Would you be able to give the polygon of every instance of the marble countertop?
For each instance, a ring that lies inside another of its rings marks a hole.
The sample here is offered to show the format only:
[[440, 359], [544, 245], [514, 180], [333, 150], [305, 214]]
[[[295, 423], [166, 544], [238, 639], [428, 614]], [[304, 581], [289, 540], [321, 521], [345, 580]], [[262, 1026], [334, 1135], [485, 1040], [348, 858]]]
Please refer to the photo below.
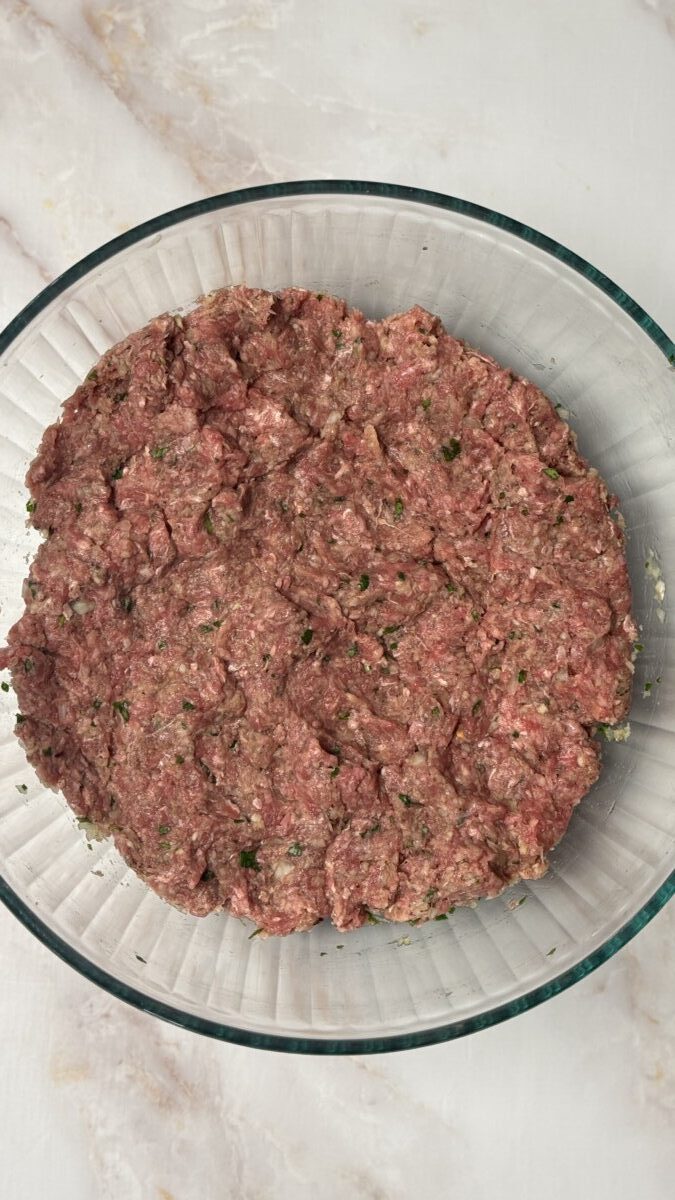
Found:
[[[675, 0], [342, 0], [58, 0], [4, 0], [0, 25], [0, 326], [66, 266], [110, 237], [161, 211], [214, 192], [281, 179], [351, 177], [416, 184], [472, 199], [515, 216], [567, 244], [615, 279], [672, 334], [675, 329], [675, 160], [671, 127], [675, 101]], [[667, 1200], [675, 1169], [675, 905], [670, 905], [628, 946], [585, 981], [534, 1011], [463, 1041], [404, 1054], [328, 1060], [264, 1053], [210, 1042], [142, 1015], [94, 988], [42, 948], [7, 912], [0, 912], [3, 1194], [10, 1200], [287, 1200], [401, 1200], [451, 1195], [467, 1200], [592, 1197], [596, 1200]]]

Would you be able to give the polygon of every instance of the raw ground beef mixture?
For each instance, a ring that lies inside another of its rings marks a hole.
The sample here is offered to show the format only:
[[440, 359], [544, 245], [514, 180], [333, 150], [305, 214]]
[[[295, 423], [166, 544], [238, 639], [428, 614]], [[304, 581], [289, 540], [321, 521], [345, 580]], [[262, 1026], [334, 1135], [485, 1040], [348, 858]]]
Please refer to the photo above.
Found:
[[28, 476], [32, 522], [46, 534], [25, 586], [26, 612], [10, 633], [0, 666], [10, 667], [21, 710], [17, 732], [43, 782], [61, 789], [75, 812], [113, 839], [126, 860], [165, 899], [196, 915], [224, 908], [277, 935], [308, 928], [325, 916], [346, 931], [378, 916], [397, 921], [425, 920], [545, 873], [547, 852], [564, 833], [574, 807], [598, 776], [598, 749], [589, 732], [625, 717], [629, 701], [634, 630], [621, 524], [603, 482], [577, 453], [574, 436], [541, 391], [445, 333], [438, 319], [420, 308], [373, 323], [339, 300], [295, 289], [273, 293], [239, 286], [211, 295], [186, 317], [163, 316], [106, 353], [46, 433]]

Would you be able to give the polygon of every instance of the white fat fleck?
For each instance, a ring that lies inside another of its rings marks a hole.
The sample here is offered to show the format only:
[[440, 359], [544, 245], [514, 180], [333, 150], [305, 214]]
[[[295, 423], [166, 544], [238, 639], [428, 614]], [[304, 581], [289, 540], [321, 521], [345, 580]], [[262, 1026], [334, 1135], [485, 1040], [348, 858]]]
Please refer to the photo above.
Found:
[[664, 609], [659, 607], [657, 610], [657, 617], [660, 623], [665, 623], [666, 613]]
[[534, 579], [538, 573], [538, 568], [531, 566], [529, 569], [528, 576], [530, 579]]
[[567, 422], [572, 414], [570, 410], [565, 407], [561, 405], [556, 405], [556, 411], [558, 415], [562, 421]]
[[631, 730], [630, 723], [627, 722], [623, 725], [612, 728], [607, 726], [603, 731], [606, 741], [621, 743], [627, 741], [630, 736]]
[[662, 603], [665, 597], [665, 583], [663, 579], [659, 579], [654, 586], [654, 592], [657, 600]]
[[542, 703], [538, 705], [536, 711], [541, 715], [546, 714], [548, 710], [546, 705]]
[[277, 880], [282, 880], [293, 872], [294, 868], [292, 864], [284, 861], [280, 861], [273, 867], [273, 874]]

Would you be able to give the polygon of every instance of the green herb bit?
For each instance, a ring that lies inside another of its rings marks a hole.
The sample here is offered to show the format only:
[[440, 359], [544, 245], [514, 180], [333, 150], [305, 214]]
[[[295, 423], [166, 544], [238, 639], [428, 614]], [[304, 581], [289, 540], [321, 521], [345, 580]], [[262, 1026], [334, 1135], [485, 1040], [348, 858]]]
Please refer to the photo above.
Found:
[[112, 701], [112, 708], [117, 712], [118, 712], [124, 722], [128, 722], [130, 715], [130, 710], [128, 701], [124, 700]]
[[78, 500], [75, 504], [75, 510], [77, 515], [81, 514], [83, 509], [83, 505], [81, 501]]
[[558, 514], [555, 521], [555, 525], [558, 526], [562, 524], [564, 519], [563, 515], [562, 514]]
[[295, 841], [288, 849], [287, 854], [291, 857], [298, 857], [302, 855], [304, 851], [305, 847], [301, 844]]
[[10, 689], [9, 684], [5, 681], [3, 681], [0, 685], [2, 691], [7, 693]]
[[159, 848], [165, 851], [171, 850], [171, 843], [166, 840], [160, 840], [158, 844]]
[[23, 660], [24, 673], [31, 673], [34, 669], [34, 662], [32, 658], [28, 657]]
[[28, 790], [28, 786], [24, 783], [18, 784], [20, 785], [15, 785], [18, 792], [22, 794], [26, 794]]
[[440, 717], [441, 710], [438, 705], [434, 705], [430, 711], [430, 715], [434, 718]]
[[30, 514], [34, 513], [37, 507], [37, 503], [34, 499], [30, 499], [26, 504], [26, 511]]
[[420, 803], [415, 801], [409, 794], [405, 793], [399, 793], [398, 797], [402, 804], [406, 807], [412, 807], [410, 806], [421, 807]]
[[369, 588], [370, 582], [370, 577], [366, 572], [360, 575], [358, 586], [359, 590], [363, 592]]
[[97, 697], [93, 699], [92, 705], [95, 710], [99, 710], [102, 706], [102, 700]]
[[308, 627], [302, 632], [300, 639], [303, 645], [309, 645], [312, 641], [314, 634], [313, 629]]
[[205, 531], [210, 535], [214, 535], [214, 527], [212, 519], [209, 510], [204, 515], [203, 519], [203, 523]]
[[445, 586], [446, 591], [450, 594], [455, 594], [458, 590], [456, 586], [452, 582], [448, 582]]
[[150, 453], [152, 458], [156, 460], [162, 460], [167, 452], [168, 447], [164, 446], [159, 446], [151, 449]]
[[643, 689], [645, 694], [649, 694], [651, 692], [653, 684], [649, 681], [644, 682], [644, 689]]
[[394, 519], [399, 520], [402, 516], [404, 512], [404, 503], [401, 497], [397, 497], [393, 505]]
[[480, 621], [481, 617], [481, 615], [480, 611], [476, 610], [472, 610], [471, 615], [472, 619], [476, 622]]
[[186, 712], [194, 710], [195, 704], [185, 698], [182, 702], [182, 709]]
[[17, 725], [25, 722], [27, 718], [21, 713], [16, 713], [15, 718], [15, 722]]
[[555, 954], [558, 947], [554, 946], [547, 952], [547, 956], [551, 956]]
[[262, 927], [258, 927], [248, 936], [248, 940], [252, 940], [261, 935], [264, 931]]
[[347, 721], [350, 715], [350, 710], [343, 710], [337, 713], [337, 719], [340, 721]]
[[51, 746], [47, 747], [43, 748], [42, 752], [43, 756], [48, 757], [53, 757], [53, 750]]
[[431, 887], [424, 896], [426, 903], [431, 904], [437, 898], [438, 894], [438, 889]]
[[27, 585], [30, 592], [32, 598], [35, 598], [38, 590], [38, 586], [33, 580], [28, 580]]
[[346, 652], [348, 657], [353, 658], [358, 654], [358, 647], [357, 643], [355, 643], [348, 648]]
[[430, 397], [424, 397], [421, 402], [422, 407], [424, 411], [428, 411], [430, 408], [432, 402]]
[[636, 642], [634, 645], [634, 649], [637, 654], [642, 653], [644, 650], [644, 646], [641, 642]]
[[512, 731], [511, 735], [513, 739], [518, 739], [520, 736], [520, 732], [516, 730]]
[[336, 779], [340, 772], [340, 768], [338, 764], [330, 770], [329, 775], [330, 779]]
[[398, 572], [397, 573], [397, 579], [400, 581], [404, 581], [406, 580], [406, 576], [404, 572], [400, 571]]
[[121, 479], [124, 471], [124, 464], [120, 464], [114, 471], [110, 477], [115, 481]]
[[161, 651], [167, 648], [167, 644], [166, 640], [162, 639], [157, 642], [157, 648], [160, 652]]
[[517, 680], [519, 684], [523, 684], [527, 678], [527, 671], [523, 669], [520, 669], [517, 676]]
[[96, 382], [98, 378], [97, 370], [94, 368], [89, 371], [84, 380], [89, 381]]
[[558, 471], [552, 467], [545, 467], [542, 471], [547, 477], [553, 480], [557, 480], [560, 476]]
[[261, 867], [257, 859], [257, 850], [242, 850], [239, 854], [239, 864], [241, 868], [260, 871]]
[[170, 831], [171, 827], [169, 824], [160, 824], [158, 827], [158, 833], [163, 836], [167, 835]]
[[209, 633], [214, 631], [221, 627], [222, 623], [220, 620], [214, 620], [213, 622], [200, 624], [199, 629], [202, 633]]
[[134, 606], [134, 602], [132, 597], [127, 595], [120, 598], [120, 605], [124, 612], [129, 613], [131, 612]]
[[176, 754], [175, 759], [175, 763], [178, 765], [183, 765], [185, 761], [185, 760], [184, 756], [180, 754]]
[[332, 333], [335, 343], [335, 348], [338, 349], [342, 348], [344, 341], [344, 336], [342, 332], [337, 329], [333, 329]]
[[435, 922], [436, 921], [445, 921], [449, 918], [447, 918], [447, 914], [439, 914], [434, 917]]
[[564, 503], [567, 504], [572, 503], [574, 500], [574, 496], [570, 494], [569, 494], [564, 497]]
[[361, 838], [365, 838], [374, 834], [381, 830], [381, 825], [379, 821], [370, 827], [365, 830], [361, 832]]
[[444, 459], [448, 462], [452, 461], [461, 453], [461, 443], [454, 437], [449, 440], [448, 444], [442, 445], [441, 450]]
[[476, 716], [482, 707], [482, 699], [477, 699], [474, 703], [471, 710], [472, 716]]

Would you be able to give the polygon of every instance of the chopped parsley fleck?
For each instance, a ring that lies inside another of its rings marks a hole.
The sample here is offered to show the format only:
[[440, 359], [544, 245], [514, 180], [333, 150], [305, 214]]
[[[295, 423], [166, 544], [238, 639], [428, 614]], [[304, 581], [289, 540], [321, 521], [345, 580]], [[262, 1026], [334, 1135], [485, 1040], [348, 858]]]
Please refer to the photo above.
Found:
[[568, 504], [574, 501], [574, 496], [570, 494], [569, 494], [564, 497], [564, 503]]
[[644, 689], [643, 689], [645, 694], [649, 694], [651, 692], [653, 684], [649, 681], [644, 682]]
[[523, 895], [523, 896], [519, 898], [517, 902], [516, 907], [519, 907], [526, 902], [527, 898], [527, 895]]
[[357, 643], [355, 643], [347, 649], [347, 656], [353, 658], [358, 654], [358, 647]]
[[380, 831], [381, 825], [379, 821], [370, 827], [365, 830], [361, 831], [361, 838], [365, 838], [374, 834]]
[[434, 705], [430, 711], [430, 715], [434, 718], [438, 718], [441, 711], [439, 705]]
[[314, 633], [313, 628], [306, 628], [301, 635], [300, 640], [304, 645], [309, 645], [313, 639]]
[[562, 524], [564, 519], [562, 514], [558, 514], [555, 521], [555, 525], [558, 526]]
[[257, 854], [256, 850], [242, 850], [239, 854], [239, 865], [243, 868], [258, 871], [261, 869], [257, 859]]
[[637, 654], [642, 653], [644, 650], [644, 646], [641, 642], [636, 642], [634, 645], [634, 649]]
[[175, 763], [178, 765], [183, 765], [185, 761], [185, 760], [184, 756], [180, 754], [176, 754], [175, 759]]
[[159, 460], [163, 459], [167, 451], [167, 446], [158, 446], [151, 449], [150, 453], [152, 458], [156, 460]]
[[427, 903], [430, 904], [437, 898], [438, 894], [438, 889], [431, 887], [426, 893], [424, 898]]
[[516, 730], [514, 730], [511, 735], [513, 739], [518, 739], [520, 736], [520, 732]]
[[401, 628], [400, 624], [385, 626], [382, 631], [383, 635], [389, 635], [397, 631]]
[[27, 585], [30, 592], [32, 598], [35, 598], [38, 589], [38, 585], [32, 580], [28, 580]]
[[102, 706], [102, 702], [100, 698], [97, 697], [93, 700], [92, 705], [95, 710], [99, 710]]
[[557, 947], [553, 946], [547, 953], [547, 956], [551, 956], [556, 953]]
[[471, 616], [473, 620], [477, 622], [480, 621], [481, 617], [481, 613], [477, 610], [472, 610]]
[[448, 919], [447, 914], [443, 913], [445, 914], [439, 914], [434, 917], [435, 922], [436, 921], [444, 921]]
[[124, 700], [112, 701], [112, 708], [117, 712], [118, 712], [124, 722], [128, 722], [130, 715], [130, 711], [128, 701]]
[[333, 329], [332, 333], [335, 343], [335, 348], [338, 349], [342, 348], [344, 341], [344, 336], [342, 332], [337, 329]]
[[482, 707], [482, 699], [477, 699], [474, 703], [471, 711], [473, 716], [476, 716]]
[[549, 479], [555, 480], [559, 478], [559, 472], [555, 468], [551, 467], [543, 468], [542, 473], [546, 475]]
[[405, 807], [409, 807], [414, 806], [418, 807], [420, 806], [419, 802], [416, 802], [409, 794], [405, 793], [399, 793], [398, 797], [401, 802]]
[[288, 849], [287, 854], [292, 857], [297, 857], [301, 856], [304, 851], [305, 847], [301, 844], [295, 841]]
[[128, 393], [125, 391], [117, 393], [114, 397], [114, 402], [118, 404], [124, 402], [127, 398]]
[[93, 367], [86, 376], [86, 381], [96, 382], [98, 378], [97, 370]]
[[158, 827], [158, 833], [163, 836], [167, 835], [170, 831], [171, 827], [169, 824], [160, 824]]
[[1, 688], [3, 692], [9, 692], [10, 688], [8, 683], [4, 680], [0, 685]]
[[404, 572], [400, 571], [397, 574], [397, 579], [400, 581], [404, 581], [406, 580], [406, 576]]
[[26, 794], [28, 790], [27, 784], [23, 783], [16, 786], [16, 790], [22, 794]]
[[112, 480], [117, 480], [121, 479], [124, 471], [124, 464], [120, 464], [111, 475]]
[[163, 650], [167, 647], [167, 643], [166, 640], [162, 639], [157, 642], [157, 649], [161, 651], [162, 650]]
[[15, 721], [17, 725], [23, 723], [27, 719], [24, 715], [20, 713], [16, 713], [15, 717]]
[[350, 710], [343, 710], [337, 713], [337, 719], [340, 721], [347, 721], [350, 715]]
[[131, 612], [134, 606], [134, 602], [132, 597], [127, 595], [120, 598], [120, 605], [124, 612], [129, 613]]
[[32, 658], [28, 657], [23, 660], [23, 665], [25, 673], [31, 673], [34, 669], [34, 662]]
[[421, 402], [423, 410], [428, 411], [431, 405], [431, 397], [426, 396], [422, 400]]
[[517, 676], [517, 680], [519, 684], [523, 684], [527, 678], [527, 671], [523, 669], [520, 669]]
[[182, 707], [183, 711], [191, 711], [195, 709], [195, 704], [185, 698], [182, 702]]
[[370, 577], [366, 572], [360, 575], [358, 586], [360, 591], [364, 591], [368, 589], [370, 584]]
[[452, 461], [461, 453], [461, 445], [458, 439], [452, 437], [447, 444], [442, 445], [441, 450], [444, 459], [448, 462]]
[[212, 632], [216, 630], [221, 627], [223, 621], [216, 619], [210, 623], [206, 623], [200, 624], [199, 629], [201, 632], [208, 633]]
[[53, 753], [52, 746], [47, 746], [49, 747], [43, 748], [42, 752], [43, 756], [48, 757], [52, 757]]
[[340, 771], [340, 766], [336, 765], [330, 770], [329, 775], [330, 779], [335, 779], [339, 775]]
[[26, 511], [30, 514], [34, 513], [37, 507], [37, 503], [34, 499], [30, 499], [26, 504]]
[[212, 519], [209, 510], [204, 515], [203, 519], [203, 523], [205, 531], [210, 535], [214, 534], [214, 527]]
[[394, 519], [399, 520], [402, 516], [404, 512], [404, 503], [401, 497], [397, 497], [393, 505]]
[[449, 594], [453, 594], [457, 592], [457, 587], [451, 581], [445, 585], [446, 590]]
[[80, 515], [81, 514], [83, 509], [83, 505], [81, 501], [78, 500], [75, 505], [75, 508], [76, 514]]

